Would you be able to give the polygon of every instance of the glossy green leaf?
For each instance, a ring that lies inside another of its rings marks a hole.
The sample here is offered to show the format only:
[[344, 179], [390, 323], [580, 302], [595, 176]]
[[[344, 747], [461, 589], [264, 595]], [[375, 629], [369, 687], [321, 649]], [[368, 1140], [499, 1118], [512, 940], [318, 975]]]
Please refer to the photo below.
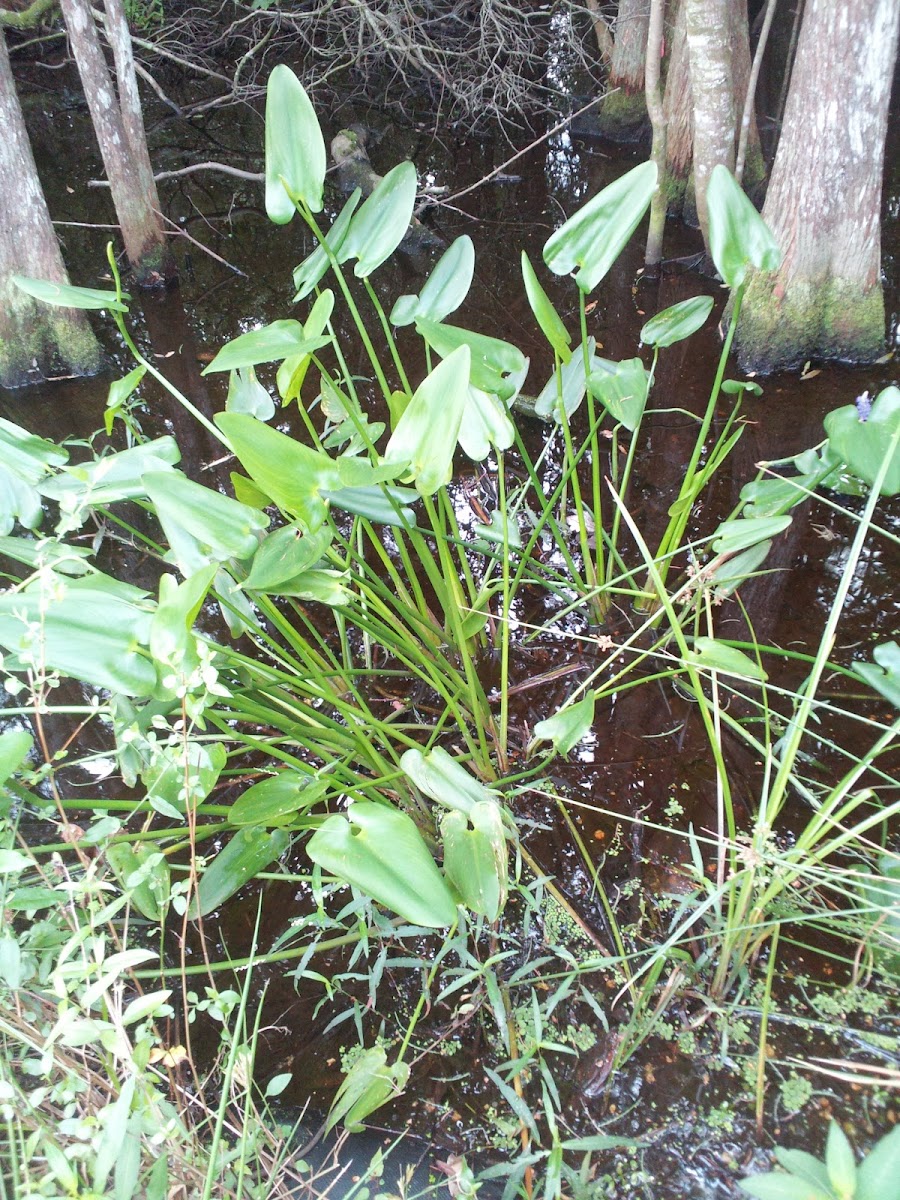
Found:
[[306, 571], [320, 561], [334, 539], [331, 530], [325, 526], [314, 534], [304, 534], [297, 525], [288, 525], [269, 533], [260, 545], [254, 556], [249, 574], [242, 585], [245, 589], [266, 592], [276, 591], [278, 586]]
[[707, 189], [707, 199], [710, 254], [720, 275], [729, 288], [735, 289], [743, 283], [751, 267], [764, 271], [775, 271], [782, 260], [782, 252], [761, 216], [735, 179], [725, 166], [718, 164], [713, 168]]
[[229, 411], [248, 413], [263, 421], [271, 419], [275, 412], [275, 403], [267, 390], [257, 379], [255, 369], [251, 366], [244, 368], [237, 368], [231, 372], [225, 408]]
[[277, 430], [245, 414], [221, 413], [216, 415], [216, 422], [225, 434], [242, 464], [258, 487], [284, 512], [300, 520], [311, 533], [320, 528], [327, 515], [327, 505], [321, 494], [323, 490], [339, 491], [343, 484], [336, 460], [298, 442]]
[[761, 1200], [835, 1200], [834, 1193], [825, 1191], [811, 1183], [799, 1179], [795, 1176], [782, 1172], [770, 1172], [742, 1180], [739, 1185], [744, 1192]]
[[494, 922], [500, 917], [506, 902], [508, 889], [508, 850], [500, 807], [494, 799], [474, 803], [467, 815], [459, 811], [448, 812], [441, 822], [441, 833], [444, 849], [444, 872], [468, 908]]
[[806, 498], [803, 488], [809, 488], [810, 482], [814, 482], [814, 477], [807, 475], [786, 478], [775, 476], [753, 481], [742, 488], [740, 498], [743, 502], [743, 518], [755, 519], [782, 515], [789, 509]]
[[[566, 419], [571, 419], [584, 400], [587, 390], [587, 380], [585, 372], [585, 358], [583, 345], [580, 345], [565, 363], [554, 372], [536, 399], [534, 405], [535, 416], [545, 419], [561, 420], [560, 399]], [[598, 360], [595, 354], [596, 341], [590, 336], [587, 343], [587, 366], [591, 371]]]
[[330, 336], [306, 337], [301, 322], [291, 319], [275, 321], [264, 327], [246, 332], [226, 344], [201, 374], [205, 374], [254, 366], [261, 363], [284, 360], [289, 357], [311, 354], [331, 342]]
[[418, 387], [389, 440], [384, 456], [386, 462], [406, 471], [421, 495], [430, 495], [449, 482], [452, 476], [453, 459], [468, 394], [471, 357], [467, 345], [461, 345], [440, 362]]
[[33, 742], [31, 734], [24, 730], [10, 729], [0, 734], [0, 787], [21, 767], [30, 752]]
[[721, 391], [725, 394], [739, 394], [748, 392], [757, 397], [763, 395], [763, 389], [759, 384], [752, 381], [739, 381], [727, 379], [722, 382]]
[[203, 917], [217, 909], [236, 892], [281, 856], [289, 845], [290, 836], [286, 830], [276, 829], [269, 832], [262, 826], [250, 826], [239, 829], [205, 869], [200, 879], [195, 899], [188, 912], [192, 918]]
[[876, 691], [900, 710], [900, 644], [895, 641], [879, 644], [872, 652], [874, 663], [856, 662], [853, 668], [858, 675]]
[[713, 298], [708, 296], [698, 296], [675, 304], [665, 309], [649, 320], [642, 328], [640, 338], [644, 344], [661, 348], [666, 347], [685, 339], [700, 329], [707, 319], [713, 307]]
[[141, 604], [146, 594], [98, 573], [74, 579], [57, 575], [51, 580], [36, 581], [24, 590], [0, 595], [0, 644], [17, 656], [20, 661], [76, 678], [91, 685], [134, 696], [147, 696], [153, 693], [157, 679], [155, 666], [142, 648], [148, 641], [151, 612]]
[[684, 655], [684, 663], [708, 671], [720, 671], [727, 674], [758, 681], [767, 680], [767, 675], [757, 662], [742, 651], [713, 638], [699, 636], [694, 639], [693, 648]]
[[72, 544], [53, 538], [32, 539], [21, 537], [0, 536], [0, 554], [34, 568], [51, 567], [62, 574], [77, 576], [90, 573], [91, 568], [86, 560], [92, 558], [92, 551], [90, 547]]
[[458, 437], [460, 446], [470, 459], [480, 462], [487, 458], [493, 448], [504, 450], [512, 446], [515, 439], [515, 427], [505, 404], [495, 396], [471, 386], [467, 392]]
[[[107, 310], [125, 313], [129, 312], [127, 304], [120, 300], [114, 291], [87, 288], [29, 278], [14, 274], [9, 278], [19, 289], [36, 299], [54, 306], [87, 310]], [[122, 293], [125, 299], [130, 298], [127, 293]]]
[[426, 754], [417, 748], [410, 748], [401, 755], [400, 765], [407, 776], [423, 794], [452, 810], [469, 816], [476, 805], [488, 802], [496, 804], [497, 794], [474, 778], [465, 767], [441, 747], [436, 747]]
[[98, 506], [106, 506], [125, 499], [140, 499], [146, 496], [144, 474], [166, 472], [180, 460], [180, 451], [173, 437], [166, 436], [131, 447], [123, 451], [65, 467], [55, 476], [39, 485], [42, 495], [59, 502], [63, 517], [61, 528], [67, 531], [80, 528]]
[[564, 755], [570, 752], [590, 731], [593, 724], [596, 699], [596, 692], [590, 691], [581, 701], [563, 707], [552, 716], [535, 724], [534, 729], [535, 740], [552, 741], [556, 752]]
[[340, 261], [357, 258], [354, 274], [359, 278], [367, 277], [395, 251], [406, 234], [413, 215], [417, 186], [416, 170], [412, 162], [404, 162], [397, 165], [382, 178], [354, 216], [341, 247]]
[[830, 1192], [830, 1185], [828, 1175], [824, 1163], [805, 1151], [776, 1147], [774, 1152], [776, 1160], [787, 1170], [800, 1179], [819, 1188], [826, 1193]]
[[518, 348], [505, 341], [458, 327], [425, 320], [416, 320], [416, 328], [432, 349], [443, 358], [449, 357], [453, 351], [462, 346], [468, 346], [471, 354], [470, 380], [473, 385], [506, 401], [515, 393], [516, 384], [509, 376], [517, 376], [527, 365], [527, 360]]
[[735, 554], [766, 540], [771, 540], [791, 525], [792, 519], [790, 515], [768, 517], [743, 517], [722, 522], [716, 531], [711, 546], [712, 553], [716, 555], [727, 554]]
[[323, 491], [322, 495], [336, 507], [348, 512], [361, 516], [374, 523], [406, 528], [415, 528], [416, 516], [410, 505], [420, 500], [420, 495], [415, 489], [384, 485], [380, 487], [346, 487], [336, 491]]
[[385, 1048], [376, 1046], [364, 1050], [357, 1056], [336, 1094], [326, 1122], [326, 1132], [342, 1121], [348, 1131], [357, 1132], [362, 1129], [361, 1122], [390, 1099], [400, 1094], [406, 1087], [410, 1072], [408, 1064], [401, 1062], [388, 1066]]
[[523, 249], [521, 256], [521, 266], [526, 294], [530, 308], [541, 330], [558, 357], [566, 364], [572, 356], [570, 335], [549, 297], [540, 283], [528, 257]]
[[116, 419], [121, 413], [127, 402], [139, 385], [148, 369], [142, 365], [137, 367], [121, 379], [113, 381], [108, 391], [104, 415], [104, 425], [107, 435], [111, 434]]
[[606, 275], [634, 232], [647, 210], [657, 185], [657, 169], [655, 163], [647, 162], [635, 167], [609, 185], [568, 219], [546, 242], [543, 253], [545, 264], [557, 275], [567, 274], [578, 268], [575, 280], [582, 292], [590, 292]]
[[229, 823], [236, 826], [251, 825], [268, 826], [288, 824], [298, 812], [304, 812], [320, 801], [327, 791], [327, 780], [315, 778], [295, 770], [285, 770], [248, 787], [232, 805], [229, 814]]
[[237, 500], [246, 505], [262, 510], [270, 506], [274, 501], [251, 480], [237, 472], [231, 472], [229, 477]]
[[468, 293], [473, 279], [475, 262], [474, 246], [469, 235], [461, 235], [455, 239], [441, 257], [418, 295], [404, 295], [398, 298], [390, 314], [390, 322], [395, 326], [407, 326], [420, 318], [440, 323], [460, 306]]
[[900, 1126], [896, 1126], [879, 1140], [860, 1165], [857, 1172], [857, 1188], [854, 1200], [900, 1200]]
[[772, 541], [762, 541], [731, 557], [708, 574], [704, 571], [709, 585], [715, 588], [717, 597], [726, 597], [732, 595], [745, 581], [756, 573], [767, 557], [772, 545]]
[[456, 921], [456, 904], [421, 835], [410, 817], [395, 809], [365, 801], [357, 801], [351, 805], [346, 816], [333, 815], [324, 822], [309, 841], [307, 849], [310, 858], [327, 872], [352, 885], [414, 924], [432, 928], [447, 928]]
[[[276, 386], [283, 401], [286, 405], [294, 399], [298, 399], [309, 367], [313, 360], [311, 354], [302, 354], [289, 356], [279, 365], [276, 375]], [[334, 308], [334, 293], [329, 289], [324, 289], [317, 297], [303, 326], [304, 337], [309, 340], [324, 334]]]
[[826, 1144], [825, 1163], [832, 1189], [841, 1200], [853, 1200], [856, 1189], [856, 1162], [852, 1146], [840, 1125], [832, 1117]]
[[505, 515], [495, 508], [490, 512], [490, 524], [478, 523], [472, 528], [477, 540], [472, 545], [473, 550], [483, 553], [489, 545], [497, 546], [505, 545], [511, 550], [520, 550], [522, 546], [522, 538], [518, 523], [509, 513]]
[[52, 469], [66, 463], [68, 456], [66, 451], [11, 422], [0, 417], [0, 534], [9, 534], [17, 520], [26, 528], [35, 529], [40, 525], [43, 515], [41, 500], [37, 488]]
[[331, 608], [338, 608], [346, 606], [351, 598], [347, 586], [349, 579], [346, 572], [327, 569], [310, 569], [287, 580], [271, 591], [279, 596], [292, 597], [322, 604]]
[[329, 250], [338, 263], [345, 261], [343, 249], [351, 221], [362, 196], [360, 189], [356, 189], [350, 196], [329, 231], [324, 235], [325, 245], [321, 244], [294, 269], [293, 282], [296, 292], [294, 299], [295, 303], [304, 299], [311, 293], [330, 267]]
[[174, 669], [179, 676], [191, 673], [198, 661], [192, 629], [215, 576], [217, 566], [210, 563], [179, 584], [172, 575], [162, 574], [159, 585], [159, 602], [151, 623], [149, 641], [151, 653], [157, 661]]
[[[848, 405], [833, 411], [826, 416], [824, 423], [833, 449], [852, 471], [867, 483], [873, 484], [900, 424], [900, 388], [892, 384], [881, 391], [872, 404], [868, 415], [863, 418], [855, 405]], [[892, 496], [900, 493], [900, 445], [895, 445], [881, 491], [881, 495]]]
[[248, 559], [257, 551], [260, 536], [268, 527], [269, 519], [266, 514], [194, 482], [175, 470], [162, 474], [151, 473], [144, 476], [144, 484], [171, 547], [171, 558], [186, 577], [212, 562], [222, 563], [232, 558]]
[[646, 404], [649, 386], [649, 373], [639, 358], [616, 362], [595, 357], [594, 366], [588, 380], [588, 386], [593, 396], [598, 399], [613, 419], [632, 432], [638, 427]]
[[285, 224], [291, 220], [295, 211], [294, 198], [303, 201], [312, 212], [320, 212], [323, 206], [323, 190], [326, 167], [326, 150], [318, 120], [309, 98], [293, 71], [284, 64], [277, 64], [268, 79], [265, 124], [265, 202], [267, 215], [275, 224]]
[[144, 842], [131, 843], [113, 843], [106, 848], [105, 856], [122, 889], [128, 894], [130, 903], [147, 919], [154, 922], [162, 921], [167, 911], [170, 893], [170, 872], [166, 858], [155, 845]]

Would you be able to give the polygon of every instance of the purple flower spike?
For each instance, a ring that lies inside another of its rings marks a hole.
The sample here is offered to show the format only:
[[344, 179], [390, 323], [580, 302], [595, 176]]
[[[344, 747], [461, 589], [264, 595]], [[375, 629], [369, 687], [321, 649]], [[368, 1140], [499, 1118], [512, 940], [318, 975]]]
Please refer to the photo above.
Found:
[[869, 418], [873, 403], [872, 398], [867, 390], [857, 397], [855, 401], [860, 423], [865, 423]]

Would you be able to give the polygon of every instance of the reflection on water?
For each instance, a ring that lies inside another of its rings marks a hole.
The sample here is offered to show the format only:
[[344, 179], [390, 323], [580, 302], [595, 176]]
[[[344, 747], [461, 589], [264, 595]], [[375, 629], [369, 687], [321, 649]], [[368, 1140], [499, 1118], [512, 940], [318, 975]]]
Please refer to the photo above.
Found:
[[548, 192], [552, 195], [563, 193], [567, 200], [576, 202], [586, 197], [588, 189], [588, 174], [581, 154], [566, 129], [551, 138], [548, 143], [544, 171]]

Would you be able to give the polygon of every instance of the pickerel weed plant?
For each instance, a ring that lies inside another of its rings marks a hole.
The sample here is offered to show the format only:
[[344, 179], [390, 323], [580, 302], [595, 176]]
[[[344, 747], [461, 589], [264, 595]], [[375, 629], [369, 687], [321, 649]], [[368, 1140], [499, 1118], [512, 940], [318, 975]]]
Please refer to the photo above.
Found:
[[[777, 900], [839, 850], [875, 834], [897, 810], [857, 794], [858, 782], [896, 740], [898, 722], [879, 728], [873, 747], [832, 787], [813, 796], [813, 817], [793, 848], [773, 858], [772, 834], [789, 793], [798, 791], [798, 766], [844, 601], [880, 496], [900, 492], [900, 391], [883, 391], [864, 423], [851, 405], [828, 418], [828, 442], [793, 460], [794, 477], [765, 473], [743, 490], [740, 508], [703, 543], [685, 545], [692, 510], [742, 432], [736, 418], [745, 384], [726, 380], [727, 338], [682, 487], [659, 547], [648, 547], [627, 506], [659, 353], [703, 325], [713, 301], [690, 299], [651, 318], [641, 333], [653, 362], [602, 360], [588, 331], [586, 297], [600, 284], [645, 213], [658, 182], [651, 163], [633, 168], [561, 225], [543, 248], [549, 270], [574, 277], [580, 305], [576, 345], [526, 256], [521, 262], [527, 300], [552, 352], [553, 369], [533, 408], [548, 424], [544, 451], [533, 461], [519, 432], [515, 407], [529, 364], [513, 344], [449, 323], [473, 282], [474, 250], [467, 236], [448, 247], [418, 294], [399, 297], [388, 315], [370, 279], [401, 243], [413, 214], [417, 178], [410, 162], [392, 169], [366, 200], [354, 192], [328, 230], [320, 228], [326, 160], [320, 125], [296, 76], [280, 65], [269, 79], [266, 119], [266, 209], [273, 222], [305, 221], [318, 246], [293, 272], [301, 315], [243, 333], [221, 349], [206, 371], [230, 373], [227, 407], [210, 422], [160, 374], [130, 336], [127, 298], [110, 253], [114, 292], [17, 281], [47, 303], [109, 311], [138, 366], [109, 390], [107, 433], [121, 417], [129, 445], [72, 462], [67, 449], [0, 421], [4, 555], [23, 567], [0, 600], [0, 639], [16, 727], [3, 735], [6, 909], [34, 916], [58, 902], [50, 855], [63, 855], [72, 879], [96, 880], [99, 860], [120, 899], [75, 912], [73, 936], [91, 940], [100, 921], [127, 943], [122, 914], [153, 925], [201, 923], [249, 881], [274, 871], [310, 887], [320, 910], [258, 961], [308, 965], [313, 955], [382, 936], [442, 931], [419, 1001], [394, 1045], [369, 1047], [345, 1077], [329, 1121], [354, 1127], [407, 1084], [412, 1037], [434, 987], [446, 998], [464, 984], [482, 987], [508, 1063], [493, 1079], [523, 1123], [523, 1159], [509, 1177], [527, 1182], [536, 1162], [560, 1183], [563, 1150], [598, 1150], [603, 1139], [563, 1140], [553, 1117], [558, 1108], [536, 990], [532, 1049], [523, 1059], [512, 1031], [510, 990], [535, 988], [541, 976], [523, 966], [510, 983], [495, 944], [512, 886], [532, 909], [536, 889], [553, 891], [520, 842], [513, 807], [518, 787], [539, 787], [551, 755], [568, 753], [590, 729], [598, 702], [647, 678], [680, 679], [698, 705], [717, 769], [719, 808], [712, 881], [703, 874], [660, 947], [632, 954], [601, 889], [616, 948], [567, 973], [565, 988], [598, 966], [619, 971], [633, 1010], [631, 1034], [618, 1042], [620, 1063], [658, 1023], [660, 972], [685, 941], [707, 936], [711, 994], [723, 998], [778, 926]], [[758, 571], [796, 504], [851, 473], [868, 484], [868, 498], [828, 625], [780, 738], [765, 668], [766, 647], [731, 645], [717, 635], [712, 605]], [[539, 588], [561, 614], [578, 605], [601, 627], [614, 605], [631, 604], [635, 621], [563, 707], [536, 724], [529, 747], [510, 742], [509, 688], [516, 597]], [[146, 373], [168, 389], [237, 462], [230, 495], [189, 478], [174, 437], [145, 440], [127, 405]], [[715, 168], [709, 192], [711, 250], [737, 311], [750, 269], [771, 269], [780, 254], [760, 217], [724, 168]], [[78, 761], [98, 775], [115, 771], [138, 799], [86, 799], [66, 794], [44, 732], [53, 712], [84, 728], [101, 729], [107, 748]], [[103, 572], [78, 534], [93, 519], [111, 536], [135, 541], [159, 564], [157, 595]], [[741, 841], [722, 746], [726, 729], [749, 741], [763, 764], [764, 785], [747, 843]], [[452, 479], [458, 449], [492, 472], [497, 504], [471, 538], [464, 536]], [[193, 976], [246, 961], [147, 968], [145, 958], [117, 958], [103, 985]], [[858, 672], [893, 704], [900, 702], [900, 651], [890, 643]], [[18, 813], [35, 808], [59, 821], [64, 839], [15, 849]], [[334, 318], [339, 297], [371, 367], [371, 389], [354, 375]], [[272, 363], [282, 406], [297, 405], [305, 441], [274, 426], [275, 404], [255, 370]], [[135, 1116], [149, 1102], [137, 1086], [114, 1101], [116, 1129], [146, 1137]], [[402, 360], [393, 330], [412, 324], [422, 339], [426, 371], [421, 380]], [[61, 1012], [47, 1045], [71, 1046], [92, 1009], [90, 986], [80, 1013]], [[522, 1082], [526, 1067], [540, 1077], [548, 1142], [526, 1111]], [[323, 879], [354, 887], [344, 924], [321, 903]], [[736, 689], [762, 713], [758, 726], [731, 717], [720, 697]], [[602, 423], [629, 442], [621, 469], [614, 453], [605, 476]], [[82, 683], [85, 702], [55, 706], [52, 693], [63, 677]], [[555, 441], [564, 447], [558, 481], [545, 492], [544, 458]], [[216, 605], [231, 636], [212, 636], [202, 614]], [[723, 395], [735, 398], [713, 446], [709, 433]], [[93, 1028], [90, 1041], [118, 1060], [122, 1043]], [[150, 1021], [169, 999], [158, 991], [139, 1015]], [[876, 896], [881, 876], [865, 875], [854, 894]], [[489, 955], [478, 959], [466, 948], [488, 932]], [[439, 978], [452, 954], [459, 961], [456, 984]], [[72, 816], [93, 812], [87, 831], [73, 834]], [[40, 992], [48, 979], [5, 973]], [[49, 503], [54, 532], [39, 533]], [[91, 941], [95, 975], [104, 956]]]

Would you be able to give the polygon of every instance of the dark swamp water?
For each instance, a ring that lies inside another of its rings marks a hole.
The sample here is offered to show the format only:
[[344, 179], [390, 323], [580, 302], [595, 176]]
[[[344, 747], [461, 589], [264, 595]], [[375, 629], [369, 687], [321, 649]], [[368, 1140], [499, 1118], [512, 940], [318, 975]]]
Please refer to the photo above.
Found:
[[[606, 1033], [585, 1001], [570, 997], [557, 1011], [560, 1028], [595, 1030], [555, 1063], [568, 1135], [602, 1132], [642, 1139], [638, 1152], [599, 1156], [593, 1194], [607, 1196], [725, 1197], [737, 1194], [735, 1180], [768, 1161], [763, 1151], [775, 1141], [820, 1150], [828, 1115], [837, 1115], [859, 1146], [868, 1144], [897, 1119], [888, 1097], [814, 1074], [812, 1098], [794, 1113], [788, 1088], [797, 1060], [816, 1055], [898, 1065], [891, 1008], [866, 1002], [821, 930], [785, 949], [775, 989], [782, 1008], [770, 1027], [766, 1137], [757, 1142], [747, 1064], [754, 1058], [760, 996], [749, 989], [740, 1007], [713, 1013], [688, 990], [665, 1012], [666, 1023], [611, 1079], [603, 1073], [616, 1037], [615, 985], [599, 973], [581, 980], [609, 1013]], [[653, 685], [629, 691], [598, 713], [592, 733], [567, 760], [556, 759], [542, 785], [517, 800], [516, 816], [533, 823], [525, 844], [580, 916], [595, 945], [608, 942], [604, 913], [553, 795], [568, 797], [568, 814], [637, 939], [660, 939], [682, 887], [687, 840], [666, 830], [676, 810], [678, 828], [715, 829], [715, 768], [692, 706], [671, 689]], [[176, 237], [182, 286], [171, 293], [142, 296], [134, 311], [139, 341], [176, 385], [209, 415], [224, 407], [224, 385], [199, 373], [225, 340], [291, 313], [290, 271], [311, 250], [297, 224], [278, 230], [265, 219], [260, 186], [208, 174], [161, 185], [166, 216], [217, 256]], [[441, 244], [414, 254], [398, 253], [374, 278], [386, 309], [398, 294], [417, 291], [444, 243], [465, 232], [476, 242], [476, 275], [469, 299], [453, 321], [517, 344], [534, 364], [527, 390], [538, 389], [550, 367], [521, 286], [519, 251], [539, 263], [543, 242], [566, 214], [644, 155], [561, 133], [514, 161], [505, 178], [429, 208], [425, 218]], [[514, 1151], [518, 1130], [483, 1070], [503, 1059], [476, 1021], [459, 1023], [447, 1009], [433, 1012], [416, 1037], [435, 1051], [418, 1060], [404, 1104], [375, 1114], [389, 1135], [410, 1128], [401, 1157], [429, 1164], [455, 1150], [483, 1153], [485, 1163]], [[783, 457], [820, 441], [826, 412], [897, 380], [897, 364], [892, 359], [871, 368], [832, 367], [763, 381], [764, 395], [744, 401], [745, 432], [698, 519], [697, 532], [706, 532], [731, 511], [758, 461]], [[821, 504], [801, 508], [765, 565], [777, 569], [742, 589], [742, 599], [760, 641], [809, 652], [818, 642], [855, 526], [841, 514]], [[327, 1029], [337, 1010], [320, 1005], [321, 989], [296, 981], [289, 964], [259, 969], [256, 986], [266, 993], [260, 1059], [262, 1077], [292, 1071], [285, 1109], [311, 1102], [306, 1126], [314, 1131], [340, 1079], [341, 1053], [358, 1040], [352, 1020]], [[705, 406], [720, 346], [713, 319], [702, 333], [662, 354], [631, 498], [632, 510], [651, 544], [663, 527], [697, 428], [688, 414]], [[84, 110], [68, 101], [58, 78], [31, 93], [29, 118], [38, 164], [55, 219], [93, 224], [113, 221], [106, 195], [85, 185], [101, 175]], [[422, 185], [461, 193], [511, 157], [509, 144], [416, 129], [349, 106], [321, 115], [326, 136], [356, 120], [377, 132], [370, 155], [377, 171], [412, 157]], [[598, 290], [588, 326], [609, 359], [633, 357], [645, 319], [676, 301], [705, 292], [725, 301], [714, 283], [673, 264], [657, 284], [640, 280], [642, 246], [637, 239]], [[515, 650], [512, 742], [524, 745], [535, 722], [557, 708], [593, 664], [587, 619], [576, 611], [550, 636]], [[88, 436], [101, 425], [107, 387], [131, 366], [110, 325], [100, 328], [109, 358], [109, 373], [94, 380], [61, 382], [0, 395], [1, 414], [53, 439]], [[148, 120], [153, 165], [163, 171], [209, 158], [260, 171], [263, 120], [244, 107], [209, 115], [199, 127], [158, 111]], [[846, 664], [900, 631], [900, 549], [884, 540], [872, 542], [856, 578], [834, 658]], [[304, 891], [271, 879], [247, 889], [204, 925], [209, 959], [240, 958], [250, 951], [260, 885], [265, 891], [259, 949], [274, 946], [310, 903]], [[212, 442], [161, 391], [148, 386], [142, 418], [147, 434], [175, 433], [189, 474], [226, 483], [229, 468]], [[890, 349], [900, 342], [900, 184], [896, 152], [888, 155], [884, 226]], [[60, 225], [72, 281], [93, 287], [105, 276], [104, 231]], [[463, 528], [490, 490], [480, 471], [460, 460], [456, 494]], [[760, 772], [737, 742], [725, 749], [749, 810]], [[672, 260], [698, 251], [697, 233], [670, 222], [665, 253]], [[379, 996], [379, 1009], [409, 1012], [418, 982], [399, 973], [392, 1001]], [[153, 588], [157, 568], [126, 549], [121, 568], [132, 582]], [[215, 1052], [215, 1030], [198, 1023], [190, 1037], [198, 1060]], [[740, 639], [747, 627], [737, 608], [720, 613], [720, 633]], [[560, 284], [550, 295], [573, 328], [573, 292]], [[900, 501], [880, 506], [880, 524], [900, 535]], [[527, 954], [538, 957], [548, 934], [537, 920]], [[828, 777], [843, 769], [823, 746], [818, 770]], [[778, 675], [783, 686], [799, 686], [804, 668]], [[523, 425], [534, 447], [546, 432], [534, 422]], [[347, 959], [336, 956], [319, 970], [348, 971]], [[784, 836], [806, 819], [788, 812]], [[522, 626], [547, 615], [522, 609]], [[816, 1002], [823, 987], [833, 1007]]]

